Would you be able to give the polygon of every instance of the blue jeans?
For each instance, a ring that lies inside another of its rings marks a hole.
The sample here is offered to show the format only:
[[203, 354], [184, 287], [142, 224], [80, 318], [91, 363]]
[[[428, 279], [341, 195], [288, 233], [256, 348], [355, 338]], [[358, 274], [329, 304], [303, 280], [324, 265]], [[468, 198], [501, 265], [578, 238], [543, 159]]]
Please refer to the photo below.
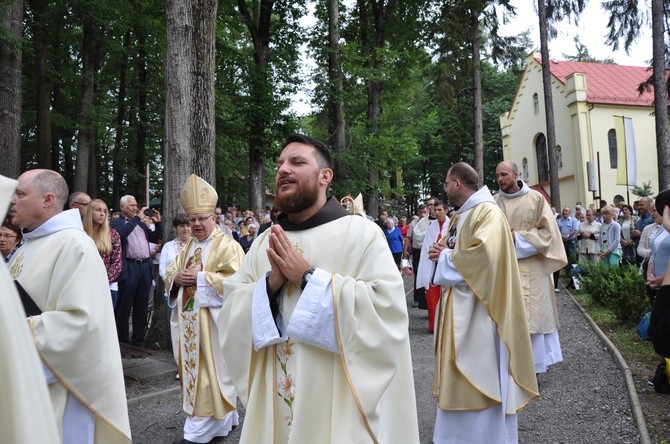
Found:
[[116, 290], [110, 290], [111, 294], [112, 302], [113, 304], [113, 308], [116, 309], [116, 307], [118, 299], [118, 291]]

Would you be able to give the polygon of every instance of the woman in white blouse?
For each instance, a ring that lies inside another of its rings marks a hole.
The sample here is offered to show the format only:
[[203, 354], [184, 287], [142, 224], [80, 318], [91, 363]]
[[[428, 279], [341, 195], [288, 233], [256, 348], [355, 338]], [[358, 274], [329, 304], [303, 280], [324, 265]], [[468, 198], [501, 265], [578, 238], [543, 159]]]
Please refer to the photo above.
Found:
[[[173, 221], [173, 226], [176, 231], [176, 238], [166, 243], [165, 243], [161, 251], [159, 265], [159, 274], [162, 280], [165, 278], [167, 267], [174, 261], [177, 256], [188, 243], [191, 238], [191, 228], [188, 219], [183, 215], [177, 215]], [[167, 290], [166, 288], [164, 295], [165, 300], [167, 301]]]

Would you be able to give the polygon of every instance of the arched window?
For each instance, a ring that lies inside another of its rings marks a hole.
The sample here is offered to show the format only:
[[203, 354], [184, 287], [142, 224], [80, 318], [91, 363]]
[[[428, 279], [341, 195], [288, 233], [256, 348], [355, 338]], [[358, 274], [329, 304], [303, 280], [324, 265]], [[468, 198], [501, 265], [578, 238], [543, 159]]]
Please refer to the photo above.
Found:
[[527, 180], [529, 176], [528, 160], [525, 156], [522, 161], [522, 165], [523, 175], [524, 180]]
[[608, 144], [610, 161], [610, 165], [611, 169], [617, 169], [618, 165], [617, 148], [616, 132], [615, 129], [610, 129], [608, 132]]
[[540, 111], [539, 108], [539, 98], [537, 93], [534, 93], [533, 96], [533, 102], [534, 110], [534, 114], [538, 115]]
[[556, 148], [557, 157], [557, 161], [558, 169], [562, 169], [563, 165], [562, 150], [560, 145], [557, 145]]
[[546, 140], [545, 136], [543, 134], [539, 134], [536, 139], [535, 146], [538, 169], [538, 182], [545, 182], [549, 180], [548, 169], [548, 160]]

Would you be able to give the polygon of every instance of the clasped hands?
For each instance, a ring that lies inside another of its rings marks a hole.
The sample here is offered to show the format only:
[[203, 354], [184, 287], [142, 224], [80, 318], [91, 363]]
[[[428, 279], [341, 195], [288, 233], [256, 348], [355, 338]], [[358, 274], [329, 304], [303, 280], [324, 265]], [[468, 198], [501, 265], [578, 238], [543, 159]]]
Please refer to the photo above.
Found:
[[178, 286], [182, 287], [186, 287], [195, 286], [197, 283], [197, 278], [199, 270], [196, 268], [191, 267], [181, 271], [176, 274], [174, 281]]
[[436, 242], [438, 243], [435, 243], [429, 248], [428, 253], [428, 259], [434, 262], [437, 262], [441, 253], [443, 250], [448, 248], [449, 247], [445, 244], [440, 242]]
[[275, 224], [270, 227], [269, 246], [266, 251], [271, 265], [271, 270], [268, 279], [268, 292], [271, 294], [275, 293], [285, 285], [287, 281], [299, 286], [301, 285], [303, 275], [310, 267], [309, 263], [304, 259], [301, 252], [293, 248], [292, 244], [281, 227]]

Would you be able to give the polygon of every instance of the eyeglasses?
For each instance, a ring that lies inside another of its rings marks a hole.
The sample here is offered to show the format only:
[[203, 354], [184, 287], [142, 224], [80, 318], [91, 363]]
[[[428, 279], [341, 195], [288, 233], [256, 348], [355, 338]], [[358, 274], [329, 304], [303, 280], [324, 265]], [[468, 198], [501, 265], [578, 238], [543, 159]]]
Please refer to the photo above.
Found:
[[457, 180], [459, 179], [451, 180], [445, 179], [445, 181], [443, 183], [443, 189], [446, 191], [449, 184], [450, 183], [459, 181]]
[[0, 232], [0, 239], [4, 238], [8, 239], [12, 239], [17, 237], [17, 235], [11, 234], [1, 234]]
[[83, 202], [73, 201], [72, 204], [82, 206], [86, 206], [90, 204], [90, 202]]
[[198, 217], [192, 217], [187, 219], [190, 224], [192, 225], [196, 223], [197, 222], [202, 223], [214, 215], [215, 214], [209, 214], [208, 216]]

